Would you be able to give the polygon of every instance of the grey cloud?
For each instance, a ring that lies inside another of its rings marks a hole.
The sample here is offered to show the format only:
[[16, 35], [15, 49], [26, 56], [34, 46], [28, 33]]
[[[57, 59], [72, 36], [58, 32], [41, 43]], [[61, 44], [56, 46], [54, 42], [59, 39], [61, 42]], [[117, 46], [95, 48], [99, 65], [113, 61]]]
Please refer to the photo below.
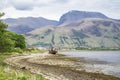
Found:
[[29, 0], [22, 1], [24, 0], [1, 0], [0, 3], [0, 10], [10, 7], [14, 7], [15, 9], [22, 10], [29, 10], [33, 9], [33, 4], [35, 3], [31, 2], [34, 0], [29, 1]]
[[[48, 5], [48, 7], [52, 5], [59, 4], [60, 4], [60, 5], [68, 2], [70, 0], [42, 0], [44, 1], [40, 0], [1, 0], [0, 3], [0, 9], [2, 9], [7, 8], [7, 7], [11, 6], [18, 10], [31, 10], [35, 7], [39, 7], [39, 8], [43, 7], [47, 7]], [[8, 5], [9, 5], [9, 6], [8, 6]]]
[[10, 0], [9, 2], [11, 5], [12, 6], [16, 9], [19, 10], [31, 10], [35, 7], [40, 7], [38, 8], [43, 7], [50, 5], [51, 5], [54, 0], [43, 0], [45, 1], [39, 0], [15, 0], [17, 1], [13, 0]]
[[34, 8], [29, 6], [24, 5], [22, 6], [13, 6], [18, 10], [32, 10]]
[[59, 4], [64, 3], [68, 3], [70, 1], [68, 0], [55, 0], [54, 2]]
[[35, 7], [39, 7], [39, 8], [48, 6], [48, 7], [52, 5], [59, 4], [67, 3], [69, 0], [42, 0], [44, 1], [40, 0], [24, 0], [26, 1], [20, 0], [18, 0], [14, 1], [16, 0], [11, 0], [10, 2], [12, 6], [18, 10], [31, 10]]
[[32, 10], [33, 8], [33, 0], [28, 1], [30, 0], [28, 0], [24, 1], [26, 0], [22, 1], [24, 0], [18, 0], [14, 1], [16, 0], [12, 0], [8, 2], [12, 5], [10, 6], [13, 6], [15, 9], [20, 10]]

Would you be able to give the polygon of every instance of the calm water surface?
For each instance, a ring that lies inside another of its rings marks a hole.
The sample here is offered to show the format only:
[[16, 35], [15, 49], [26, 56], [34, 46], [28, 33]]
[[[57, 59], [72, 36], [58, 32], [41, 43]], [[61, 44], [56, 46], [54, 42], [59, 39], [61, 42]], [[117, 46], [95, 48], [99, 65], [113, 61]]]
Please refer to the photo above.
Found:
[[114, 63], [120, 64], [120, 51], [78, 51], [80, 52], [76, 51], [78, 52], [62, 52], [62, 53], [71, 57], [81, 57], [93, 59], [97, 59], [97, 60], [109, 62]]
[[[120, 77], [120, 51], [78, 51], [80, 52], [76, 51], [78, 52], [61, 52], [64, 54], [70, 57], [77, 57], [78, 59], [82, 57], [82, 58], [86, 58], [84, 59], [91, 61], [92, 59], [92, 62], [88, 63], [90, 64], [84, 63], [84, 67], [86, 71], [91, 72], [98, 72], [103, 73], [109, 75], [113, 75], [117, 77]], [[101, 61], [106, 62], [108, 63], [102, 64], [101, 65]], [[96, 61], [98, 62], [93, 64], [94, 61]]]

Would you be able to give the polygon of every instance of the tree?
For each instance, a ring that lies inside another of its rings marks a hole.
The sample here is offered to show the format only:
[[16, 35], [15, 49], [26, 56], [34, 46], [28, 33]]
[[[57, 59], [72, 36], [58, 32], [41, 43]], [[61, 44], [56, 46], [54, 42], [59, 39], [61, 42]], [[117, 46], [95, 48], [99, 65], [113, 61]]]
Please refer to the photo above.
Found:
[[[6, 34], [6, 30], [4, 30], [8, 27], [7, 26], [6, 24], [1, 21], [3, 20], [0, 20], [0, 51], [3, 52], [6, 50], [8, 50], [6, 51], [10, 50], [10, 47], [11, 49], [14, 43], [11, 41], [12, 40], [7, 37], [9, 35]], [[4, 14], [5, 13], [0, 13], [0, 19]]]
[[[23, 35], [17, 34], [13, 32], [11, 32], [7, 30], [6, 31], [7, 25], [8, 24], [3, 23], [1, 19], [0, 21], [0, 52], [5, 52], [14, 51], [15, 48], [19, 48], [22, 49], [26, 48], [26, 46], [25, 39]], [[0, 19], [4, 14], [5, 13], [0, 13]]]
[[20, 34], [13, 34], [11, 39], [15, 41], [15, 48], [19, 48], [24, 49], [26, 48], [26, 44], [24, 36]]
[[[0, 20], [0, 36], [1, 36], [7, 27], [7, 25], [6, 24], [1, 21], [3, 20]], [[4, 14], [5, 13], [0, 13], [0, 19]]]
[[3, 34], [5, 36], [1, 36], [0, 39], [0, 52], [8, 52], [13, 50], [14, 48], [14, 41], [11, 40], [7, 35]]

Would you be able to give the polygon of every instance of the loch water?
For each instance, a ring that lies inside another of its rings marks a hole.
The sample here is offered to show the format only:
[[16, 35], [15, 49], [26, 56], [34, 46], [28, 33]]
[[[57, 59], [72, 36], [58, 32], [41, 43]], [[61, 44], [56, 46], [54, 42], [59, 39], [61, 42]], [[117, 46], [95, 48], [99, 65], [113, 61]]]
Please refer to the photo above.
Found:
[[[72, 52], [68, 51], [70, 52], [63, 52], [61, 53], [67, 55], [67, 57], [71, 57], [76, 58], [80, 61], [80, 63], [83, 63], [84, 69], [85, 71], [92, 72], [98, 72], [103, 73], [108, 75], [112, 75], [118, 77], [120, 77], [120, 51], [72, 51], [74, 52], [70, 51]], [[82, 61], [82, 59], [84, 59], [83, 62]]]

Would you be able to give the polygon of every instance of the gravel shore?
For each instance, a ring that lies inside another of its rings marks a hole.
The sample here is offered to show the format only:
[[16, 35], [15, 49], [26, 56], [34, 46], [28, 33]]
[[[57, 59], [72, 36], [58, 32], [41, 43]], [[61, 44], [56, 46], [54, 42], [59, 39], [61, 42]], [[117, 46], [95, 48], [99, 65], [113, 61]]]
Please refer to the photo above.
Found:
[[31, 72], [42, 76], [49, 80], [120, 80], [120, 78], [115, 77], [111, 76], [98, 73], [93, 73], [85, 72], [84, 68], [83, 67], [85, 66], [82, 66], [83, 64], [79, 62], [78, 61], [77, 59], [69, 58], [65, 56], [62, 56], [58, 54], [54, 55], [46, 53], [42, 54], [30, 55], [21, 56], [11, 57], [6, 59], [5, 62], [10, 65], [14, 66], [21, 69], [27, 70]]

